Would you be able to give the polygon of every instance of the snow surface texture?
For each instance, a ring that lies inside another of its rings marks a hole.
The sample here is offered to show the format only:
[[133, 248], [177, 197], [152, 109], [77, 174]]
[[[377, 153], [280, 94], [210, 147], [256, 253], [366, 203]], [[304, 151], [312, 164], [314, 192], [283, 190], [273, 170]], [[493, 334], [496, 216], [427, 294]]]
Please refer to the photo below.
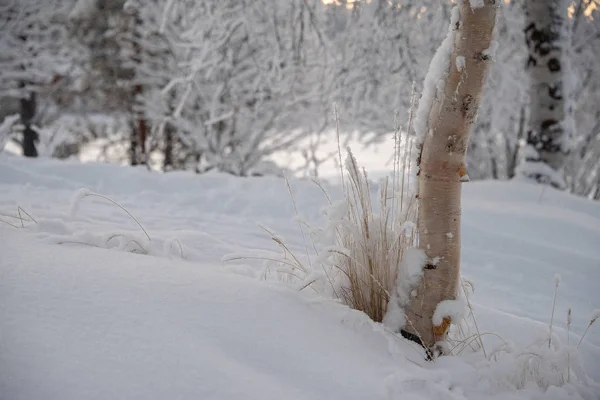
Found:
[[[272, 240], [257, 227], [257, 222], [275, 231], [296, 254], [303, 254], [304, 246], [284, 179], [275, 178], [236, 178], [221, 174], [150, 173], [142, 168], [24, 159], [5, 154], [0, 155], [0, 294], [0, 400], [75, 399], [441, 399], [599, 399], [600, 388], [589, 379], [600, 380], [600, 332], [594, 324], [577, 352], [571, 352], [599, 305], [597, 285], [600, 280], [600, 205], [527, 183], [472, 183], [464, 187], [463, 273], [478, 286], [470, 300], [480, 331], [498, 333], [508, 344], [483, 334], [489, 360], [478, 350], [425, 363], [422, 350], [339, 303], [318, 297], [309, 290], [299, 291], [277, 281], [261, 282], [261, 262], [221, 265], [223, 254], [273, 249]], [[318, 222], [326, 202], [320, 189], [308, 181], [290, 180], [301, 218], [311, 223]], [[554, 319], [552, 350], [548, 349], [548, 327], [557, 272], [561, 275]], [[562, 383], [552, 368], [565, 366], [567, 358], [571, 364], [572, 383]], [[148, 233], [150, 240], [126, 212], [93, 192], [112, 198], [132, 213]], [[568, 307], [573, 308], [569, 342], [566, 329]], [[334, 201], [340, 198], [340, 188], [326, 186]], [[18, 206], [35, 218], [35, 222], [22, 212], [20, 220]]]

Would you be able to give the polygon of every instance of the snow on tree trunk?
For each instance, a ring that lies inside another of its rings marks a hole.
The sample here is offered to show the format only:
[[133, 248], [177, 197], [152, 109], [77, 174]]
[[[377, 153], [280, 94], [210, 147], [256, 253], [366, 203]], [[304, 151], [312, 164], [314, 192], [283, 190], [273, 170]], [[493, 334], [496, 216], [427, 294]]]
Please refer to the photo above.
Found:
[[566, 0], [526, 0], [526, 25], [524, 31], [528, 54], [526, 68], [530, 81], [530, 116], [523, 162], [518, 175], [562, 189], [566, 187], [564, 177], [563, 167], [570, 150], [571, 124], [565, 90], [566, 84], [565, 80], [568, 63], [566, 59], [567, 5]]
[[461, 183], [467, 180], [465, 158], [469, 135], [476, 118], [482, 90], [496, 44], [492, 39], [496, 18], [497, 0], [469, 1], [464, 0], [454, 7], [448, 34], [432, 60], [424, 85], [415, 123], [415, 128], [420, 144], [418, 181], [419, 213], [419, 242], [428, 259], [422, 279], [406, 310], [407, 322], [402, 331], [404, 336], [419, 342], [429, 349], [445, 337], [452, 318], [448, 315], [440, 316], [439, 310], [434, 324], [434, 315], [439, 304], [456, 299], [459, 277], [460, 247]]

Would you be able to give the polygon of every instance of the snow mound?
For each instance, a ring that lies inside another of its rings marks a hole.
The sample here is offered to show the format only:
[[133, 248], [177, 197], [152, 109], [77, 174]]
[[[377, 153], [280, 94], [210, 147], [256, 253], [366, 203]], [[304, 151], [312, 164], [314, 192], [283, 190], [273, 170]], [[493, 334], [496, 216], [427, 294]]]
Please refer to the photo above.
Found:
[[[297, 255], [305, 252], [297, 221], [318, 221], [327, 202], [320, 189], [309, 181], [290, 180], [299, 214], [297, 220], [284, 179], [271, 177], [242, 179], [220, 174], [150, 173], [144, 169], [46, 160], [28, 160], [0, 154], [0, 399], [241, 399], [599, 399], [600, 337], [597, 325], [592, 326], [578, 349], [574, 348], [598, 307], [597, 284], [600, 279], [600, 205], [532, 184], [487, 182], [464, 186], [463, 273], [477, 283], [477, 294], [469, 298], [471, 307], [457, 336], [456, 356], [442, 357], [434, 363], [425, 362], [422, 348], [397, 336], [389, 327], [371, 322], [364, 314], [279, 281], [262, 281], [262, 260], [224, 266], [220, 261], [224, 254], [272, 250], [272, 240], [258, 228], [258, 223], [277, 233]], [[547, 347], [556, 273], [560, 276], [551, 346]], [[472, 315], [476, 318], [487, 356], [473, 342]], [[146, 232], [120, 207], [88, 193], [98, 193], [111, 198], [133, 215]], [[341, 196], [340, 187], [326, 186], [334, 204]], [[569, 306], [573, 313], [568, 338], [566, 325]], [[79, 207], [75, 215], [70, 216], [74, 196]], [[454, 305], [442, 314], [456, 311]]]

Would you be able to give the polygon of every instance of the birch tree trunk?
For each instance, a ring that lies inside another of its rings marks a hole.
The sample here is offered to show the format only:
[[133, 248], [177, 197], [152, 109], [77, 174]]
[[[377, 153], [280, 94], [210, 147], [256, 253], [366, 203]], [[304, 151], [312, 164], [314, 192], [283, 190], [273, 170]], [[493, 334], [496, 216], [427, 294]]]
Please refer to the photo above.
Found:
[[424, 268], [421, 282], [405, 311], [407, 322], [402, 331], [403, 335], [420, 343], [428, 349], [432, 349], [437, 342], [445, 339], [451, 319], [448, 315], [438, 316], [439, 321], [434, 324], [434, 314], [441, 301], [456, 299], [459, 279], [460, 248], [461, 183], [467, 180], [465, 159], [470, 131], [476, 119], [482, 90], [493, 54], [495, 45], [492, 39], [496, 20], [497, 0], [468, 1], [464, 0], [453, 9], [449, 34], [432, 60], [417, 113], [416, 130], [421, 142], [418, 164], [419, 170], [419, 245], [426, 253], [428, 262]]
[[567, 103], [565, 93], [565, 82], [567, 65], [566, 58], [567, 9], [568, 3], [564, 0], [526, 0], [525, 8], [526, 14], [525, 38], [528, 51], [528, 60], [526, 66], [530, 81], [530, 116], [523, 162], [519, 169], [521, 176], [562, 189], [566, 188], [563, 168], [570, 149], [572, 122], [569, 117], [571, 112]]

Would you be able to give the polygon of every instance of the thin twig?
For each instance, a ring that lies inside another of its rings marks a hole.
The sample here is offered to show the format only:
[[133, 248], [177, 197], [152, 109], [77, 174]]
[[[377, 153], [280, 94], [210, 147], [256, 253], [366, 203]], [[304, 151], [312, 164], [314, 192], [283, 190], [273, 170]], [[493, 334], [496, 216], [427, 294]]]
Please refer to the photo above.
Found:
[[329, 195], [322, 185], [317, 179], [313, 178], [311, 178], [311, 181], [321, 190], [328, 201], [329, 205], [332, 205], [332, 201]]
[[340, 127], [338, 109], [336, 104], [334, 108], [336, 131], [338, 151], [338, 155], [340, 172], [341, 183], [343, 192], [345, 193], [344, 175], [343, 170], [342, 156], [340, 138]]
[[556, 279], [554, 295], [553, 300], [553, 304], [552, 308], [551, 319], [549, 329], [549, 339], [548, 346], [550, 349], [551, 345], [552, 337], [553, 321], [555, 310], [556, 299], [557, 295], [557, 291], [559, 284], [559, 279]]
[[[255, 256], [236, 256], [234, 257], [225, 257], [224, 260], [225, 262], [230, 261], [240, 260], [247, 259], [252, 259], [256, 260], [269, 261], [279, 263], [293, 267], [297, 269], [299, 269], [297, 265], [292, 263], [292, 262], [280, 259], [271, 258], [267, 257]], [[291, 274], [295, 276], [297, 275], [293, 274]]]
[[290, 254], [290, 255], [294, 260], [296, 263], [296, 267], [306, 274], [307, 273], [306, 269], [295, 255], [287, 246], [287, 245], [272, 232], [265, 227], [261, 225], [259, 225], [260, 228], [264, 230], [270, 235], [272, 240], [275, 242], [285, 250], [286, 254]]
[[580, 348], [579, 347], [587, 333], [590, 327], [593, 325], [597, 318], [593, 318], [589, 323], [580, 339], [577, 344], [576, 348]]
[[[123, 248], [124, 251], [126, 247], [130, 245], [129, 244], [133, 243], [137, 244], [144, 253], [145, 254], [149, 254], [149, 253], [137, 240], [133, 239], [128, 242], [127, 243]], [[133, 253], [133, 250], [132, 251]]]
[[[298, 219], [300, 218], [295, 199], [291, 186], [288, 176], [284, 172], [284, 177], [291, 199], [295, 214]], [[308, 247], [303, 229], [303, 228], [299, 221], [298, 224], [300, 230], [307, 259], [310, 267], [312, 268], [312, 263], [309, 252]]]
[[0, 219], [0, 222], [2, 222], [13, 227], [17, 229], [19, 228], [18, 226], [11, 223], [7, 221]]
[[183, 259], [185, 259], [185, 257], [182, 243], [178, 239], [174, 239], [173, 242], [177, 243], [179, 247], [182, 260]]
[[98, 197], [108, 201], [112, 203], [117, 206], [129, 215], [136, 223], [144, 233], [150, 242], [152, 240], [151, 239], [149, 235], [142, 225], [141, 224], [127, 209], [114, 200], [106, 196], [96, 193], [86, 193], [85, 196], [86, 197], [90, 196], [94, 197]]
[[461, 282], [461, 285], [466, 301], [471, 313], [476, 331], [481, 345], [484, 356], [487, 360], [487, 355], [481, 336], [478, 326], [477, 321], [474, 315], [473, 309], [466, 291], [462, 277], [460, 278]]
[[56, 243], [59, 244], [77, 244], [89, 246], [93, 247], [102, 248], [101, 246], [89, 243], [77, 241], [60, 241]]
[[23, 212], [24, 213], [35, 223], [37, 223], [36, 219], [32, 217], [29, 213], [19, 206], [18, 209], [18, 210]]
[[[568, 311], [567, 320], [567, 345], [569, 348], [570, 344], [570, 331], [572, 319], [572, 311], [570, 307], [569, 307]], [[570, 382], [570, 375], [571, 375], [570, 371], [571, 367], [570, 360], [570, 355], [571, 349], [568, 350], [567, 359], [568, 363], [567, 368], [567, 382], [571, 383]]]
[[21, 212], [19, 207], [18, 206], [18, 211], [19, 219], [21, 223], [21, 227], [24, 228], [23, 218], [22, 217]]

